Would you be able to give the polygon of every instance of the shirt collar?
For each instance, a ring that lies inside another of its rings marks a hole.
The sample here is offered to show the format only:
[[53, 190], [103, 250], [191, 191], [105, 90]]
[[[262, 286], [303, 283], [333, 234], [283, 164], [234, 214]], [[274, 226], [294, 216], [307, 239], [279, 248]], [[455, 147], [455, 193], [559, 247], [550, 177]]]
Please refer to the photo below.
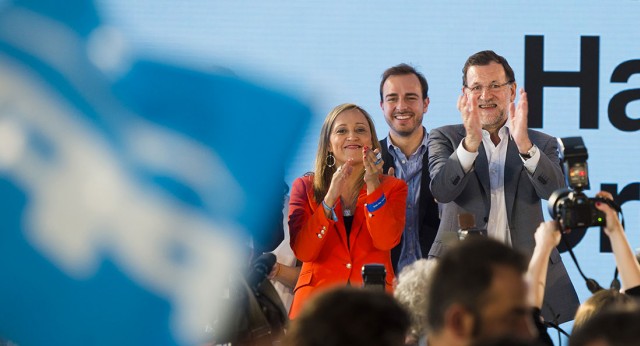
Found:
[[[511, 125], [510, 123], [510, 119], [507, 119], [507, 120], [504, 125], [500, 128], [498, 134], [501, 139], [505, 138], [509, 136], [510, 136], [510, 129]], [[483, 139], [485, 137], [489, 138], [489, 133], [488, 131], [483, 129], [482, 131], [483, 135]]]
[[[427, 147], [428, 135], [426, 128], [425, 129], [423, 125], [423, 138], [421, 143], [416, 150], [412, 155], [416, 153], [421, 154], [425, 151]], [[395, 152], [396, 147], [399, 151], [400, 150], [398, 147], [393, 144], [391, 139], [390, 132], [387, 137], [387, 141], [388, 149], [389, 152]]]

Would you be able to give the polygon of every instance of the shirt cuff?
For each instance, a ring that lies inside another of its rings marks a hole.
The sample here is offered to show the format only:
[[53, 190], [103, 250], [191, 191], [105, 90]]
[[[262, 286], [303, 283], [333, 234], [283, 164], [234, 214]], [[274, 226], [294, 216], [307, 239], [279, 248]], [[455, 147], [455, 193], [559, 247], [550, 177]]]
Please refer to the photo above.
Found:
[[524, 166], [530, 174], [534, 174], [541, 156], [540, 150], [538, 147], [537, 149], [532, 157], [526, 160], [521, 157], [519, 157], [523, 160]]
[[464, 138], [460, 143], [456, 151], [458, 158], [463, 169], [466, 174], [473, 168], [473, 164], [479, 153], [479, 152], [472, 153], [466, 150], [463, 145]]

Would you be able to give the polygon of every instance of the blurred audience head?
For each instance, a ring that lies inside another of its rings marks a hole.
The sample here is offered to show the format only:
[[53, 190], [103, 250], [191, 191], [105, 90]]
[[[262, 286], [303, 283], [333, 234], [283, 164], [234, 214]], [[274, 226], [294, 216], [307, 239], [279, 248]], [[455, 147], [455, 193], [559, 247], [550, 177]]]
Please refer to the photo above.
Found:
[[393, 297], [383, 292], [351, 287], [338, 287], [319, 294], [306, 304], [298, 317], [292, 321], [283, 343], [286, 346], [336, 346], [349, 345], [356, 346], [363, 345], [398, 346], [403, 345], [410, 322], [409, 315]]
[[548, 346], [548, 345], [536, 339], [532, 340], [524, 340], [521, 338], [513, 336], [502, 336], [502, 337], [482, 339], [477, 340], [472, 342], [471, 346]]
[[583, 303], [581, 304], [576, 313], [573, 326], [573, 330], [575, 331], [580, 328], [590, 319], [595, 315], [604, 311], [616, 308], [639, 308], [640, 306], [636, 298], [614, 290], [607, 289], [596, 292]]
[[441, 345], [468, 345], [473, 341], [506, 336], [512, 336], [526, 340], [536, 336], [531, 310], [527, 302], [527, 287], [524, 277], [528, 264], [524, 255], [506, 245], [486, 237], [472, 236], [451, 247], [439, 261], [432, 275], [428, 298], [429, 303], [427, 315], [429, 344], [434, 346]]
[[397, 278], [396, 285], [394, 291], [394, 296], [405, 308], [409, 312], [411, 319], [411, 324], [406, 342], [409, 345], [417, 344], [420, 338], [426, 335], [427, 315], [427, 294], [431, 281], [431, 276], [436, 263], [435, 259], [420, 259], [411, 264], [404, 267]]
[[569, 346], [628, 346], [640, 344], [640, 309], [636, 308], [620, 307], [598, 313], [584, 323], [582, 327], [574, 331], [569, 339]]

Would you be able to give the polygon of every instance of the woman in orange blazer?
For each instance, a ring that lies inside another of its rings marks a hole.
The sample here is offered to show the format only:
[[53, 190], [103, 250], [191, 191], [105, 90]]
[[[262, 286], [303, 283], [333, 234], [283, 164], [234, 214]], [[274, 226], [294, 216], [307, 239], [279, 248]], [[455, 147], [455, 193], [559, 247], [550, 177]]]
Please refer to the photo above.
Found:
[[391, 263], [390, 250], [400, 242], [405, 223], [407, 188], [406, 182], [390, 176], [382, 175], [383, 162], [379, 153], [379, 144], [371, 116], [355, 104], [344, 104], [336, 107], [328, 114], [322, 128], [315, 163], [315, 171], [295, 180], [292, 186], [289, 213], [290, 244], [295, 255], [303, 264], [294, 292], [294, 297], [289, 317], [294, 319], [306, 301], [318, 292], [335, 285], [362, 286], [361, 270], [364, 264], [375, 263], [383, 264], [386, 269], [386, 290], [391, 291], [394, 274]]

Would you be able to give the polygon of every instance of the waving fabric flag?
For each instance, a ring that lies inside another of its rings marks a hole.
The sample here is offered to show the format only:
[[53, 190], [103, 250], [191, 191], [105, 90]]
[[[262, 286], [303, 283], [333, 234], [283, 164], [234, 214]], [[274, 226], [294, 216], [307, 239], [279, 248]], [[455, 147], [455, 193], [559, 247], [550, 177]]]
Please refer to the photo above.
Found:
[[149, 345], [198, 344], [205, 340], [207, 324], [224, 314], [225, 279], [247, 259], [246, 245], [266, 232], [273, 217], [281, 218], [283, 168], [311, 115], [308, 108], [294, 99], [229, 76], [215, 75], [152, 61], [140, 61], [128, 55], [118, 30], [102, 24], [91, 1], [30, 0], [5, 4], [0, 15], [0, 337], [22, 345]]

